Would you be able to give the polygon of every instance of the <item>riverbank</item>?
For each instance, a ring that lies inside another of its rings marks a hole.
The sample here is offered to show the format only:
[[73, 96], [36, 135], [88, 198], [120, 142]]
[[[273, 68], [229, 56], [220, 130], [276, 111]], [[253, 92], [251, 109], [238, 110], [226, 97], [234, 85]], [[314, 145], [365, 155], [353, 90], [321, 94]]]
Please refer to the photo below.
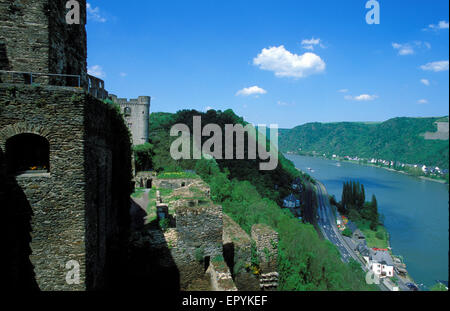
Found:
[[[365, 245], [365, 249], [380, 250], [386, 250], [391, 258], [394, 271], [393, 270], [394, 275], [385, 279], [384, 280], [384, 285], [392, 291], [395, 286], [404, 291], [408, 291], [412, 290], [407, 284], [413, 284], [417, 286], [412, 277], [407, 270], [406, 264], [404, 263], [403, 256], [399, 255], [394, 255], [392, 247], [390, 245], [389, 239], [390, 235], [386, 227], [381, 224], [377, 226], [376, 230], [370, 229], [370, 222], [364, 219], [355, 220], [350, 219], [353, 223], [352, 229], [350, 230], [350, 225], [342, 231], [342, 228], [338, 231], [349, 248], [354, 250], [355, 254], [365, 265], [368, 270], [370, 268], [364, 256], [370, 256], [361, 254], [359, 249], [361, 241], [361, 235], [356, 233], [358, 230], [362, 232], [363, 236], [362, 238]], [[330, 204], [332, 210], [336, 210], [338, 206]], [[341, 228], [345, 218], [342, 216]], [[339, 213], [335, 213], [337, 217], [341, 217]]]
[[[364, 184], [366, 195], [369, 199], [374, 193], [378, 201], [379, 212], [385, 216], [383, 222], [385, 227], [389, 233], [389, 243], [394, 255], [403, 257], [409, 274], [413, 280], [419, 284], [421, 289], [431, 288], [437, 280], [446, 280], [448, 276], [448, 221], [449, 217], [448, 192], [448, 185], [413, 177], [406, 174], [397, 174], [386, 169], [381, 170], [365, 165], [357, 165], [351, 162], [339, 162], [319, 157], [313, 157], [292, 155], [285, 156], [294, 163], [297, 168], [311, 175], [311, 177], [322, 182], [330, 195], [334, 195], [337, 201], [341, 200], [343, 183], [352, 180], [357, 180]], [[307, 170], [311, 168], [314, 172]]]
[[348, 160], [344, 158], [329, 158], [325, 156], [316, 154], [302, 153], [285, 153], [287, 154], [311, 157], [325, 159], [339, 162], [356, 164], [364, 166], [380, 168], [390, 171], [421, 179], [429, 181], [431, 181], [443, 184], [449, 184], [449, 182], [443, 178], [433, 178], [421, 175], [415, 175], [401, 170], [397, 170], [389, 167], [376, 165], [369, 163], [361, 163], [361, 161], [352, 160]]

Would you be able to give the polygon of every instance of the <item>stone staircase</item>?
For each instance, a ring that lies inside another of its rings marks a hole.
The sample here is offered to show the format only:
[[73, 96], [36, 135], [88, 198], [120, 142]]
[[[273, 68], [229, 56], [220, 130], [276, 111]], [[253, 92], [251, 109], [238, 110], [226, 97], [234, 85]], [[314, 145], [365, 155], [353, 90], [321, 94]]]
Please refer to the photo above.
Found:
[[261, 290], [276, 290], [278, 286], [278, 278], [279, 274], [276, 272], [269, 272], [271, 273], [261, 274], [260, 279], [260, 286]]

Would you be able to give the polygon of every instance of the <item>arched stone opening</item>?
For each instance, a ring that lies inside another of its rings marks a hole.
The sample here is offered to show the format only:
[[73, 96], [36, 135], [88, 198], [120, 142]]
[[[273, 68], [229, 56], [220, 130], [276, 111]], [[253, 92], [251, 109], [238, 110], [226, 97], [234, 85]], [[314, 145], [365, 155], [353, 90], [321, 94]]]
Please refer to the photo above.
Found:
[[151, 189], [152, 187], [152, 179], [147, 179], [146, 183], [146, 187], [147, 189]]
[[50, 155], [50, 145], [47, 139], [39, 135], [28, 133], [23, 133], [10, 137], [5, 144], [5, 148], [7, 167], [8, 173], [13, 174], [44, 172], [50, 172], [50, 163], [49, 159]]

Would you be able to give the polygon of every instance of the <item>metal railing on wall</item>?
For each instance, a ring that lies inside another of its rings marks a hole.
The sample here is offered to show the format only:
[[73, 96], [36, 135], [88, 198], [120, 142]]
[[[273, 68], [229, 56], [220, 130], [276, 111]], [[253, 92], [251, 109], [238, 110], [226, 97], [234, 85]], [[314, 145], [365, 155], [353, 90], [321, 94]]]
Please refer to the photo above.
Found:
[[[0, 82], [31, 84], [42, 84], [58, 86], [73, 87], [82, 87], [81, 82], [81, 76], [79, 75], [62, 74], [40, 73], [32, 72], [12, 71], [0, 70]], [[88, 81], [86, 88], [88, 93], [97, 98], [102, 100], [108, 98], [108, 93], [104, 87], [104, 81], [96, 77], [87, 74]], [[43, 77], [53, 78], [53, 81], [40, 79]], [[9, 77], [6, 79], [2, 78], [3, 74]]]
[[28, 72], [14, 71], [10, 71], [0, 70], [0, 74], [5, 74], [13, 78], [11, 79], [13, 80], [8, 80], [14, 83], [16, 81], [14, 78], [15, 76], [18, 77], [20, 82], [27, 84], [31, 84], [35, 83], [36, 79], [39, 77], [52, 77], [69, 78], [73, 78], [72, 82], [73, 81], [77, 81], [74, 83], [69, 83], [69, 85], [65, 85], [65, 86], [74, 87], [81, 87], [81, 77], [80, 75], [58, 74], [42, 73]]

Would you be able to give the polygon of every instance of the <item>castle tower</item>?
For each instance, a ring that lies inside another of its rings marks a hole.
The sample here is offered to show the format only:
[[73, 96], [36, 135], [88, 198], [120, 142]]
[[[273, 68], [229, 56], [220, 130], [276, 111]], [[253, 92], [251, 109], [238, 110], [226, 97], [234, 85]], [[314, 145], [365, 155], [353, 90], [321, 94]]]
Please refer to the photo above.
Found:
[[123, 114], [126, 124], [130, 130], [132, 135], [132, 139], [133, 145], [139, 145], [148, 142], [149, 115], [150, 111], [150, 106], [151, 98], [148, 96], [140, 96], [136, 99], [132, 99], [128, 100], [124, 98], [118, 98], [114, 95], [110, 95], [113, 102], [119, 105]]
[[[63, 74], [80, 76], [80, 86], [87, 88], [88, 81], [86, 65], [87, 49], [85, 23], [86, 25], [86, 0], [78, 0], [80, 13], [80, 24], [67, 24], [66, 15], [69, 10], [66, 6], [67, 0], [0, 0], [0, 70], [8, 71], [41, 73], [46, 74]], [[74, 77], [41, 76], [35, 75], [32, 83], [60, 85], [78, 86], [78, 78]], [[30, 79], [29, 75], [14, 74], [16, 80], [21, 78], [25, 80]], [[4, 74], [0, 74], [0, 81], [7, 82]]]
[[[4, 278], [12, 290], [30, 289], [51, 290], [95, 290], [116, 286], [125, 260], [129, 229], [129, 203], [131, 191], [131, 145], [123, 118], [109, 105], [100, 100], [106, 97], [104, 89], [93, 91], [93, 82], [103, 88], [103, 81], [89, 77], [86, 72], [86, 0], [77, 0], [80, 11], [80, 24], [67, 25], [66, 20], [66, 0], [0, 0], [0, 204], [3, 222], [0, 227], [3, 244], [2, 257], [7, 261]], [[62, 78], [60, 74], [79, 75], [82, 88], [75, 87], [73, 80]], [[11, 80], [9, 71], [20, 71], [19, 78]], [[37, 76], [30, 82], [30, 72], [45, 74]]]

